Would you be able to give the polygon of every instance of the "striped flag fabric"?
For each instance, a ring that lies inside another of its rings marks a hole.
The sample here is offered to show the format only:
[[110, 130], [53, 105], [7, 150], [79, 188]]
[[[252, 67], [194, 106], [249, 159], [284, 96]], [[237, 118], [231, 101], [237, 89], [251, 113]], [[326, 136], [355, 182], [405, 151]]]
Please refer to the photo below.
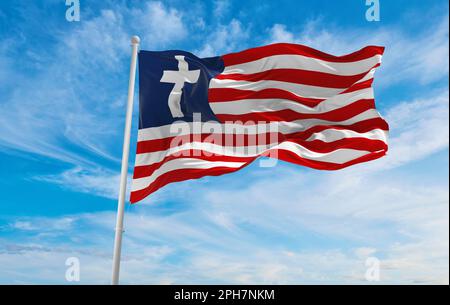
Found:
[[217, 57], [199, 58], [188, 52], [175, 50], [158, 52], [139, 51], [139, 125], [136, 155], [130, 202], [136, 203], [169, 183], [208, 176], [214, 176], [237, 171], [262, 156], [322, 170], [336, 170], [382, 157], [388, 151], [387, 138], [389, 126], [376, 110], [372, 85], [375, 71], [380, 65], [384, 47], [368, 46], [356, 52], [342, 56], [333, 56], [303, 45], [280, 43], [250, 49]]

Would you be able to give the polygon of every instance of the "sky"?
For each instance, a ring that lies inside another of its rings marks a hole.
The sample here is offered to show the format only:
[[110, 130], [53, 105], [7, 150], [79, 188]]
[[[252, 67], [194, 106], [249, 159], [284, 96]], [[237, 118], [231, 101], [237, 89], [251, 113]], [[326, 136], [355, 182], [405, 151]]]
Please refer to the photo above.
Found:
[[[126, 206], [121, 282], [129, 284], [449, 284], [449, 9], [447, 1], [380, 0], [380, 21], [368, 22], [365, 17], [368, 7], [363, 0], [272, 1], [192, 0], [145, 1], [80, 0], [80, 22], [67, 22], [65, 0], [16, 1], [0, 0], [0, 226], [0, 284], [109, 284], [111, 275], [112, 254], [130, 57], [130, 37], [136, 34], [141, 37], [141, 50], [182, 49], [200, 56], [215, 56], [276, 42], [304, 44], [335, 55], [343, 55], [372, 44], [386, 46], [382, 65], [377, 71], [374, 84], [377, 108], [390, 124], [389, 154], [385, 158], [333, 172], [320, 171], [280, 162], [273, 168], [262, 168], [256, 163], [238, 172], [218, 177], [209, 177], [168, 185], [138, 204]], [[68, 282], [66, 260], [73, 256], [80, 262], [80, 282]], [[134, 108], [129, 173], [130, 181], [136, 143], [138, 115], [137, 101]], [[368, 258], [376, 258], [380, 268], [380, 281], [367, 281]]]

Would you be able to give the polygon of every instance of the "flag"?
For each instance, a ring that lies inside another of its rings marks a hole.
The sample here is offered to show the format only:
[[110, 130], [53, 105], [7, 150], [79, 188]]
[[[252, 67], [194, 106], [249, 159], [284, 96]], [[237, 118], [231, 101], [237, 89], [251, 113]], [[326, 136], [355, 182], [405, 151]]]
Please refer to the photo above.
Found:
[[384, 47], [369, 46], [346, 56], [334, 56], [302, 45], [279, 43], [250, 49], [217, 57], [200, 58], [186, 51], [139, 51], [139, 125], [136, 155], [130, 202], [135, 203], [169, 183], [208, 176], [214, 176], [237, 171], [262, 156], [322, 170], [337, 170], [348, 166], [382, 157], [388, 150], [387, 141], [388, 125], [375, 108], [374, 95], [372, 87], [374, 72], [380, 65]]

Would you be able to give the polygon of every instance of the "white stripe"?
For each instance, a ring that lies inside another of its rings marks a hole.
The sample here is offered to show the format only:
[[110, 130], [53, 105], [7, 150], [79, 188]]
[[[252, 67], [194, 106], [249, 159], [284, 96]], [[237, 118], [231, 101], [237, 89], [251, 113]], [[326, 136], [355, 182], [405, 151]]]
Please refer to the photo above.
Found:
[[342, 164], [369, 152], [352, 149], [340, 149], [327, 153], [320, 153], [311, 151], [304, 147], [296, 143], [289, 141], [285, 141], [279, 144], [240, 147], [224, 146], [211, 143], [197, 142], [190, 142], [180, 146], [174, 147], [164, 151], [140, 154], [136, 155], [135, 166], [142, 166], [151, 165], [162, 161], [167, 156], [191, 149], [201, 150], [203, 155], [221, 155], [233, 157], [256, 157], [272, 149], [279, 149], [288, 150], [295, 153], [300, 156], [307, 159]]
[[231, 146], [222, 146], [227, 143], [221, 143], [193, 142], [189, 142], [182, 145], [171, 147], [166, 150], [148, 153], [138, 154], [136, 156], [135, 165], [140, 166], [151, 165], [162, 161], [166, 156], [176, 154], [190, 149], [201, 150], [211, 155], [220, 155], [240, 157], [251, 157], [256, 156], [276, 146], [278, 143], [274, 143], [271, 148], [270, 145], [246, 146], [239, 147]]
[[372, 57], [359, 61], [350, 62], [346, 63], [330, 62], [301, 55], [274, 55], [246, 63], [225, 67], [225, 68], [222, 74], [232, 74], [236, 73], [241, 74], [251, 74], [265, 71], [273, 69], [297, 69], [321, 72], [338, 75], [347, 76], [355, 75], [363, 73], [371, 69], [372, 67], [381, 62], [381, 55], [376, 55]]
[[[307, 119], [288, 122], [278, 122], [260, 123], [253, 125], [247, 125], [228, 123], [223, 124], [216, 122], [195, 123], [189, 122], [179, 122], [167, 125], [142, 129], [138, 129], [138, 142], [165, 138], [193, 134], [202, 134], [201, 130], [203, 127], [204, 133], [208, 133], [214, 127], [221, 130], [223, 132], [227, 129], [235, 129], [234, 134], [254, 134], [265, 133], [269, 131], [277, 131], [286, 134], [305, 130], [316, 125], [350, 125], [360, 121], [381, 117], [376, 109], [370, 109], [344, 121], [336, 122], [314, 119]], [[199, 127], [193, 127], [196, 123]]]
[[[226, 145], [232, 145], [235, 143], [213, 143], [197, 142], [193, 141], [177, 146], [172, 146], [166, 150], [149, 153], [137, 154], [135, 162], [137, 166], [149, 165], [160, 162], [168, 155], [172, 155], [192, 149], [195, 150], [202, 150], [211, 154], [231, 156], [246, 157], [258, 155], [272, 148], [276, 148], [277, 143], [274, 143], [271, 147], [268, 142], [267, 145], [258, 145], [238, 147], [232, 146], [223, 146]], [[365, 133], [360, 133], [349, 130], [327, 129], [321, 132], [312, 134], [306, 141], [320, 140], [328, 143], [346, 138], [366, 138], [372, 140], [379, 140], [387, 143], [388, 132], [380, 129], [375, 129]]]
[[320, 140], [328, 143], [346, 138], [366, 138], [372, 140], [380, 140], [387, 143], [388, 132], [384, 130], [378, 129], [374, 129], [368, 132], [363, 133], [359, 133], [351, 130], [331, 129], [327, 129], [320, 132], [312, 134], [306, 141]]
[[365, 76], [356, 82], [354, 83], [356, 84], [361, 83], [365, 81], [367, 81], [374, 78], [374, 75], [376, 71], [376, 68], [375, 68], [371, 70], [365, 75]]
[[181, 159], [175, 159], [167, 162], [162, 165], [159, 169], [155, 170], [151, 176], [146, 177], [137, 179], [133, 179], [132, 184], [131, 191], [137, 191], [146, 188], [160, 176], [171, 171], [179, 169], [210, 169], [216, 167], [223, 167], [238, 168], [245, 164], [245, 162], [236, 162], [208, 161], [196, 159], [188, 158], [183, 158]]
[[340, 89], [314, 86], [279, 81], [265, 80], [253, 82], [243, 81], [238, 80], [218, 79], [213, 78], [210, 82], [209, 89], [222, 88], [226, 88], [243, 90], [258, 91], [266, 89], [279, 89], [284, 90], [301, 97], [309, 98], [313, 98], [324, 99], [329, 98], [342, 92], [344, 88]]
[[314, 108], [297, 102], [284, 99], [245, 99], [234, 101], [210, 103], [211, 108], [215, 114], [230, 114], [235, 115], [259, 112], [270, 112], [288, 109], [292, 110], [298, 113], [310, 114], [313, 113], [325, 113], [345, 106], [362, 99], [374, 99], [373, 88], [364, 89], [348, 93], [337, 95], [322, 102]]
[[[208, 169], [216, 167], [223, 167], [238, 168], [244, 165], [247, 162], [233, 162], [211, 161], [189, 158], [181, 158], [169, 161], [165, 163], [158, 169], [153, 172], [150, 176], [136, 179], [133, 179], [132, 184], [131, 191], [137, 191], [146, 188], [160, 176], [171, 171], [179, 169]], [[273, 147], [273, 149], [277, 149], [289, 151], [297, 155], [302, 158], [318, 161], [338, 164], [342, 164], [371, 153], [367, 151], [350, 149], [340, 149], [327, 153], [319, 153], [313, 152], [298, 144], [287, 141]], [[205, 152], [212, 147], [207, 143], [197, 143], [195, 144], [205, 145]], [[234, 154], [231, 156], [257, 156], [261, 153], [256, 154], [245, 154], [247, 155]], [[137, 167], [142, 164], [136, 164]]]

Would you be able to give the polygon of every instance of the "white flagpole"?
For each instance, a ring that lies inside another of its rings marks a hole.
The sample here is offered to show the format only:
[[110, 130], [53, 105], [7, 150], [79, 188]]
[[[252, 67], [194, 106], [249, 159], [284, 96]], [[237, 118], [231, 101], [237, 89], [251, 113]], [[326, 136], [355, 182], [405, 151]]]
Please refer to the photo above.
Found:
[[130, 71], [128, 94], [126, 117], [123, 147], [121, 170], [120, 185], [118, 201], [118, 207], [116, 223], [113, 259], [112, 280], [112, 284], [115, 285], [119, 284], [119, 277], [121, 254], [122, 237], [126, 189], [130, 143], [130, 139], [133, 105], [136, 70], [137, 57], [140, 40], [139, 36], [133, 36], [131, 39], [132, 53]]

